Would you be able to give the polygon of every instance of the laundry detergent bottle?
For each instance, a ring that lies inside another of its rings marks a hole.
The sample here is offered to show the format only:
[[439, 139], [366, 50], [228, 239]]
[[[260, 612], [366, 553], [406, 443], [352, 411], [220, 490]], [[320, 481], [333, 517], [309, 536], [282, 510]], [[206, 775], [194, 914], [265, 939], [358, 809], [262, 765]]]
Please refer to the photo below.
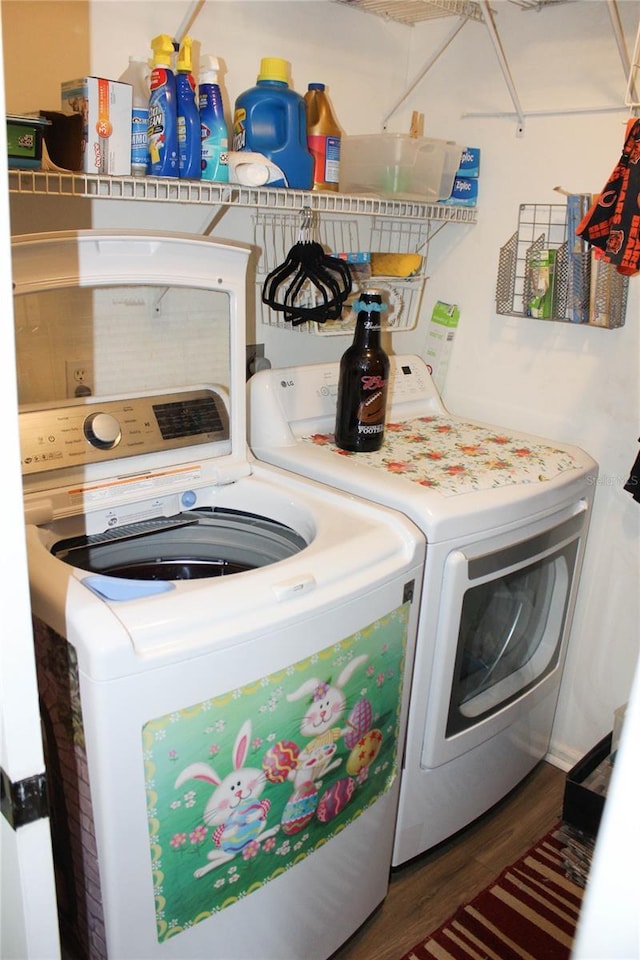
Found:
[[145, 176], [148, 171], [148, 145], [147, 138], [149, 111], [149, 90], [150, 70], [147, 57], [129, 56], [128, 66], [118, 80], [130, 84], [132, 88], [131, 149], [131, 175], [136, 176]]
[[338, 191], [341, 137], [341, 129], [334, 115], [323, 83], [309, 83], [307, 92], [304, 97], [306, 109], [307, 133], [307, 145], [314, 159], [313, 191]]
[[199, 179], [201, 175], [201, 143], [199, 110], [196, 98], [196, 84], [192, 72], [192, 38], [184, 37], [180, 44], [177, 63], [176, 86], [177, 129], [179, 163], [179, 177], [184, 178]]
[[202, 179], [221, 182], [228, 182], [228, 130], [224, 115], [222, 95], [218, 81], [219, 61], [215, 56], [203, 55], [200, 60], [200, 67], [198, 91], [201, 142], [200, 147], [201, 173]]
[[153, 63], [150, 82], [148, 141], [149, 153], [149, 173], [154, 176], [179, 177], [179, 161], [177, 129], [176, 83], [171, 64], [172, 55], [174, 51], [173, 42], [169, 35], [163, 34], [152, 39]]
[[239, 96], [236, 101], [233, 122], [233, 151], [248, 151], [262, 155], [276, 165], [282, 173], [282, 180], [270, 181], [269, 185], [309, 190], [313, 183], [314, 160], [307, 147], [306, 128], [306, 112], [304, 98], [289, 87], [289, 63], [281, 58], [262, 58], [256, 85]]

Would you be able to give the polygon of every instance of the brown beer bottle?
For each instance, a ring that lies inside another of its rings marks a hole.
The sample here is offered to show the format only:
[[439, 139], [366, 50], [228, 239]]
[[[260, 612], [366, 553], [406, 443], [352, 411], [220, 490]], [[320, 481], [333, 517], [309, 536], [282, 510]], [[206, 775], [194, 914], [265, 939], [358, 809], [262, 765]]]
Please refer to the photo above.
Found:
[[335, 442], [339, 448], [354, 452], [371, 452], [379, 449], [383, 443], [385, 422], [387, 388], [389, 372], [389, 360], [380, 343], [381, 313], [385, 308], [379, 290], [364, 290], [354, 305], [357, 316], [355, 333], [352, 345], [343, 354], [340, 364], [335, 431]]

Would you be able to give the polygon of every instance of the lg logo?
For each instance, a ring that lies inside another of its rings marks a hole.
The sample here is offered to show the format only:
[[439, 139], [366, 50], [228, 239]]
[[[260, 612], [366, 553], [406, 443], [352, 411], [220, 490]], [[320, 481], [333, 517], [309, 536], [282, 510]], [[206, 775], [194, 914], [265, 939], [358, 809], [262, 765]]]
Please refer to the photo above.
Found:
[[292, 380], [282, 380], [281, 379], [280, 384], [283, 388], [294, 386], [294, 381]]

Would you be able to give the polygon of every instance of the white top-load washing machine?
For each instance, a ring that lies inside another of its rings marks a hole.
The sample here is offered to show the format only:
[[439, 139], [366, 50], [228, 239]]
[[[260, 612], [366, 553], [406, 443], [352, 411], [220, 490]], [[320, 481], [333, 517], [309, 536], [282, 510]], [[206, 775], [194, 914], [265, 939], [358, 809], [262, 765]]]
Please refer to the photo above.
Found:
[[[70, 956], [228, 960], [325, 960], [383, 900], [388, 885], [424, 557], [424, 538], [403, 516], [255, 461], [246, 446], [245, 353], [245, 289], [249, 249], [188, 235], [109, 230], [16, 237], [12, 250], [20, 383], [29, 401], [19, 408], [27, 543], [61, 928]], [[45, 339], [50, 355], [35, 375], [27, 360]]]
[[415, 356], [391, 356], [388, 414], [383, 448], [374, 453], [347, 453], [337, 448], [333, 437], [339, 364], [329, 363], [262, 371], [249, 380], [250, 447], [258, 458], [398, 510], [414, 521], [426, 535], [428, 545], [393, 864], [399, 865], [451, 836], [505, 796], [547, 753], [569, 636], [598, 465], [582, 449], [450, 415], [443, 405], [424, 361]]

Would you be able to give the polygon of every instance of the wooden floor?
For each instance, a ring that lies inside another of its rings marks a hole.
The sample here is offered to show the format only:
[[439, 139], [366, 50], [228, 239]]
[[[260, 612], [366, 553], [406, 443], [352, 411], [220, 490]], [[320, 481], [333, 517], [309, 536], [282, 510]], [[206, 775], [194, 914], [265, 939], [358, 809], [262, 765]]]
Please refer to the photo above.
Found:
[[515, 791], [473, 825], [435, 850], [393, 871], [388, 895], [384, 902], [357, 933], [333, 956], [331, 960], [398, 960], [420, 940], [446, 920], [460, 904], [471, 899], [507, 866], [522, 855], [561, 818], [565, 773], [543, 761]]

